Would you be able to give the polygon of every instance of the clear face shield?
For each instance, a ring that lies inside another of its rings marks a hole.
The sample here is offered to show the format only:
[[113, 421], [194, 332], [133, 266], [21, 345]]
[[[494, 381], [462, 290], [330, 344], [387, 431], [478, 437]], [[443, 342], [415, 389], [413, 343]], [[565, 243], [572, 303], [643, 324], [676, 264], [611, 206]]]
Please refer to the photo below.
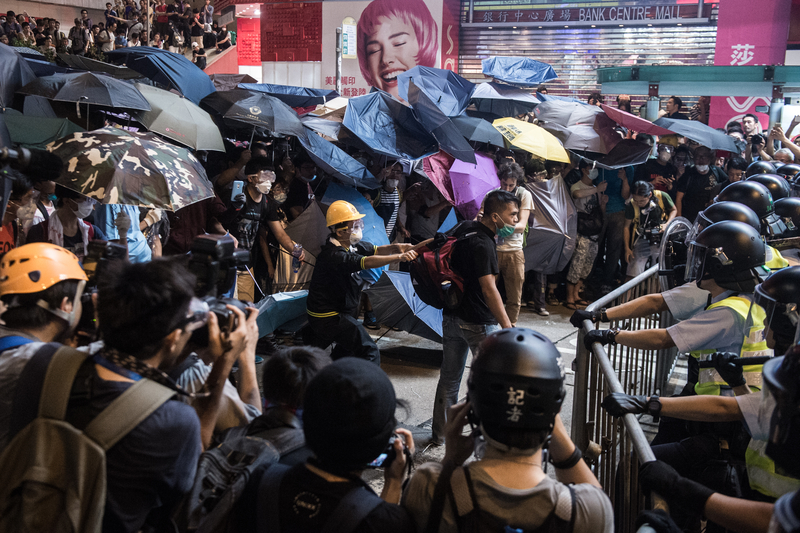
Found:
[[715, 260], [722, 265], [728, 265], [733, 263], [725, 254], [722, 248], [711, 248], [693, 241], [688, 244], [686, 269], [685, 276], [685, 281], [689, 282], [702, 280], [706, 269], [706, 262], [709, 260]]
[[[772, 337], [794, 345], [800, 344], [800, 309], [796, 303], [784, 303], [778, 302], [763, 291], [760, 284], [755, 289], [753, 302], [750, 313], [752, 315], [762, 313], [765, 327], [764, 332], [765, 338], [770, 338], [770, 331]], [[782, 355], [781, 352], [775, 355]]]
[[800, 369], [796, 348], [794, 352], [782, 357], [777, 357], [764, 364], [764, 381], [759, 415], [770, 421], [769, 438], [766, 450], [768, 456], [774, 460], [777, 466], [791, 476], [795, 477], [800, 476], [800, 457], [797, 453], [797, 443], [800, 433], [800, 410], [798, 404], [797, 376]]
[[703, 211], [700, 211], [696, 217], [692, 226], [692, 227], [687, 234], [685, 242], [686, 242], [687, 246], [691, 244], [699, 234], [701, 232], [712, 223], [704, 216]]

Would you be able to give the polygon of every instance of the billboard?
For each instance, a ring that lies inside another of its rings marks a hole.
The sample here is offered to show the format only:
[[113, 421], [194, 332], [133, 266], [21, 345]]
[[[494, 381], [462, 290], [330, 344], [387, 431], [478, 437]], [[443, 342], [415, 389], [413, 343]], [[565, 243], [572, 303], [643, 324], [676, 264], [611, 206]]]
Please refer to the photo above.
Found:
[[[350, 97], [366, 94], [374, 86], [398, 97], [397, 75], [418, 65], [457, 70], [458, 38], [459, 33], [458, 0], [390, 0], [346, 1], [323, 2], [322, 9], [323, 30], [322, 35], [322, 86], [327, 89], [336, 89], [336, 27], [348, 28], [348, 55], [342, 59], [342, 96]], [[354, 37], [351, 25], [356, 20]], [[351, 54], [355, 43], [355, 57]]]

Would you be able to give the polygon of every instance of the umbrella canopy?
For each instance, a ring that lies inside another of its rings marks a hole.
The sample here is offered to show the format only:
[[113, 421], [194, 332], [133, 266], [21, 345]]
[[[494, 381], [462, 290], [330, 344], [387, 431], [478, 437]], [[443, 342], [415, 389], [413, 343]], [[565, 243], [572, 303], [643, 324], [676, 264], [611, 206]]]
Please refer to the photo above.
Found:
[[[375, 211], [372, 205], [356, 189], [331, 182], [328, 187], [322, 200], [322, 204], [329, 205], [337, 200], [344, 200], [354, 205], [358, 212], [364, 215], [363, 241], [369, 242], [377, 246], [389, 244], [383, 220]], [[388, 267], [384, 267], [360, 271], [361, 278], [374, 283], [379, 279], [381, 274]]]
[[105, 204], [125, 204], [176, 211], [183, 207], [213, 196], [213, 187], [199, 161], [186, 149], [168, 143], [152, 133], [135, 133], [112, 127], [106, 127], [95, 131], [75, 133], [48, 145], [47, 149], [61, 158], [65, 165], [65, 171], [56, 182]]
[[348, 104], [343, 123], [347, 128], [373, 151], [379, 154], [398, 159], [416, 159], [437, 152], [437, 141], [415, 117], [411, 109], [407, 107], [384, 91], [376, 91], [365, 95], [350, 99]]
[[308, 130], [307, 134], [299, 140], [318, 167], [328, 174], [348, 185], [372, 189], [380, 187], [380, 184], [364, 165], [333, 144], [312, 131]]
[[151, 110], [133, 113], [133, 117], [149, 130], [195, 150], [225, 151], [222, 137], [216, 125], [208, 113], [189, 100], [177, 94], [144, 84], [134, 84], [151, 106]]
[[21, 56], [25, 58], [30, 58], [37, 59], [46, 60], [46, 57], [43, 53], [36, 49], [24, 46], [12, 46], [8, 47], [15, 51]]
[[[0, 108], [0, 148], [5, 147], [10, 147], [12, 143], [11, 138], [5, 123], [6, 115]], [[10, 181], [10, 178], [7, 180]]]
[[323, 104], [340, 96], [336, 91], [325, 89], [316, 89], [303, 87], [271, 84], [247, 83], [240, 83], [237, 88], [268, 94], [277, 98], [293, 108], [314, 106], [319, 104]]
[[197, 105], [203, 97], [215, 91], [215, 87], [209, 76], [183, 55], [151, 47], [129, 47], [105, 53], [109, 60], [117, 64], [123, 64], [169, 89], [174, 88]]
[[284, 292], [269, 295], [256, 304], [258, 311], [258, 315], [256, 320], [259, 331], [259, 338], [271, 333], [285, 324], [299, 318], [306, 316], [306, 304], [308, 293], [307, 289], [298, 291]]
[[452, 71], [448, 70], [422, 66], [417, 66], [398, 75], [398, 93], [404, 99], [409, 101], [409, 81], [413, 81], [414, 85], [430, 99], [439, 110], [447, 116], [454, 117], [462, 114], [469, 104], [475, 85]]
[[556, 79], [557, 76], [551, 65], [525, 57], [501, 56], [482, 59], [482, 71], [484, 75], [514, 85], [522, 87], [535, 87], [542, 83]]
[[610, 107], [604, 104], [600, 104], [601, 108], [610, 119], [621, 126], [636, 132], [659, 136], [668, 135], [674, 133], [647, 120], [617, 108]]
[[728, 151], [734, 153], [740, 152], [733, 138], [706, 125], [699, 121], [679, 120], [662, 117], [654, 122], [655, 125], [662, 127], [672, 132], [690, 139], [710, 149]]
[[36, 76], [23, 57], [10, 46], [0, 46], [0, 107], [8, 107], [12, 105], [15, 92], [21, 87], [35, 80]]
[[309, 114], [299, 118], [304, 126], [322, 135], [326, 140], [337, 141], [343, 123], [318, 117]]
[[15, 110], [8, 108], [5, 114], [5, 120], [12, 142], [27, 148], [45, 149], [50, 142], [76, 132], [86, 131], [66, 118], [52, 118], [25, 116]]
[[89, 72], [73, 72], [53, 75], [39, 78], [19, 89], [19, 93], [27, 95], [40, 96], [55, 101], [82, 103], [108, 107], [150, 111], [150, 106], [139, 90], [130, 83], [116, 79], [108, 75]]
[[455, 159], [445, 152], [441, 151], [423, 159], [423, 170], [425, 174], [437, 188], [446, 200], [451, 204], [455, 204], [454, 195], [449, 173]]
[[474, 152], [459, 130], [448, 117], [440, 110], [429, 96], [417, 87], [414, 81], [408, 80], [408, 100], [414, 110], [414, 114], [422, 125], [427, 128], [438, 142], [441, 149], [458, 159], [472, 163], [476, 163]]
[[448, 214], [437, 231], [440, 233], [444, 233], [448, 231], [454, 227], [458, 222], [458, 220], [455, 209], [451, 208], [448, 213]]
[[540, 101], [536, 97], [525, 91], [509, 85], [493, 82], [477, 84], [471, 100], [478, 112], [487, 113], [500, 117], [512, 117], [531, 112]]
[[609, 152], [621, 138], [614, 130], [614, 122], [610, 121], [599, 107], [573, 102], [553, 100], [539, 104], [534, 112], [539, 120], [539, 125], [557, 137], [567, 149], [576, 150], [591, 151], [604, 154]]
[[76, 70], [51, 63], [43, 58], [39, 59], [33, 59], [26, 56], [25, 60], [28, 65], [36, 76], [39, 77], [47, 76], [59, 73], [77, 72]]
[[500, 147], [505, 147], [505, 143], [504, 138], [497, 129], [494, 128], [491, 123], [481, 118], [466, 116], [459, 116], [451, 119], [461, 133], [468, 141], [485, 143]]
[[293, 135], [299, 137], [305, 136], [305, 129], [295, 111], [290, 107], [276, 98], [266, 94], [240, 89], [235, 89], [227, 91], [216, 91], [203, 98], [200, 106], [222, 117], [226, 124], [235, 128], [263, 128], [278, 134]]
[[412, 334], [437, 342], [442, 343], [442, 311], [426, 304], [418, 297], [414, 289], [409, 272], [385, 271], [377, 282], [365, 291], [368, 295], [378, 322], [395, 327]]
[[211, 80], [217, 91], [236, 89], [240, 83], [256, 83], [259, 81], [251, 76], [244, 74], [226, 74], [212, 74], [208, 76]]
[[287, 291], [300, 290], [308, 287], [316, 264], [316, 259], [325, 243], [329, 231], [326, 225], [325, 216], [316, 202], [311, 202], [308, 207], [284, 229], [293, 242], [301, 244], [305, 252], [305, 259], [296, 273], [292, 265], [293, 259], [286, 249], [281, 248], [275, 262], [275, 272], [272, 282], [273, 290]]
[[106, 73], [118, 79], [139, 79], [144, 77], [141, 73], [123, 66], [119, 66], [109, 63], [89, 58], [90, 57], [68, 54], [58, 54], [58, 58], [66, 65], [75, 69]]
[[576, 244], [577, 226], [577, 216], [570, 192], [563, 179], [554, 179], [528, 184], [526, 187], [531, 193], [536, 215], [527, 237], [524, 252], [526, 268], [549, 274], [561, 271], [570, 261]]
[[493, 121], [493, 125], [505, 137], [512, 146], [525, 150], [544, 159], [569, 163], [569, 155], [556, 137], [542, 128], [531, 123], [525, 122], [512, 118], [504, 118]]
[[651, 150], [649, 145], [642, 142], [631, 139], [622, 139], [606, 154], [587, 152], [581, 152], [577, 155], [596, 161], [598, 167], [608, 169], [617, 169], [628, 166], [642, 164], [648, 160]]
[[492, 190], [499, 188], [501, 184], [497, 175], [494, 161], [490, 158], [481, 154], [476, 154], [477, 164], [472, 164], [457, 160], [452, 165], [449, 172], [455, 206], [465, 219], [473, 220], [479, 212], [481, 204], [486, 194]]

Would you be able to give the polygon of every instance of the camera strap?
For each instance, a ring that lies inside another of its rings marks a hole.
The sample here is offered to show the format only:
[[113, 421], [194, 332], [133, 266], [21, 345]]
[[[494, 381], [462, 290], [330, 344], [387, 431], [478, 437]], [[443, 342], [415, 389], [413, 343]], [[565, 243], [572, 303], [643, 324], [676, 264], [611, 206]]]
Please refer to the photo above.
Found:
[[210, 396], [210, 392], [205, 391], [205, 383], [203, 391], [192, 393], [181, 387], [163, 371], [147, 364], [133, 356], [105, 346], [101, 351], [94, 356], [95, 362], [113, 372], [136, 381], [147, 378], [169, 388], [179, 394], [193, 399], [202, 398]]

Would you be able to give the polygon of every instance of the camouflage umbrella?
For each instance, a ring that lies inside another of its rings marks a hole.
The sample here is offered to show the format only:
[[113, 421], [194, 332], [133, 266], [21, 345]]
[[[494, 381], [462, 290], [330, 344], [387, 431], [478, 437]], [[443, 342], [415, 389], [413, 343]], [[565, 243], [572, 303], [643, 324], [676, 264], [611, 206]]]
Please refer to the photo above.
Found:
[[116, 128], [108, 127], [88, 132], [77, 132], [47, 145], [48, 150], [61, 158], [65, 165], [65, 169], [57, 183], [106, 204], [125, 204], [176, 211], [191, 204], [213, 196], [213, 187], [199, 161], [186, 149], [171, 144], [152, 133], [135, 133]]

